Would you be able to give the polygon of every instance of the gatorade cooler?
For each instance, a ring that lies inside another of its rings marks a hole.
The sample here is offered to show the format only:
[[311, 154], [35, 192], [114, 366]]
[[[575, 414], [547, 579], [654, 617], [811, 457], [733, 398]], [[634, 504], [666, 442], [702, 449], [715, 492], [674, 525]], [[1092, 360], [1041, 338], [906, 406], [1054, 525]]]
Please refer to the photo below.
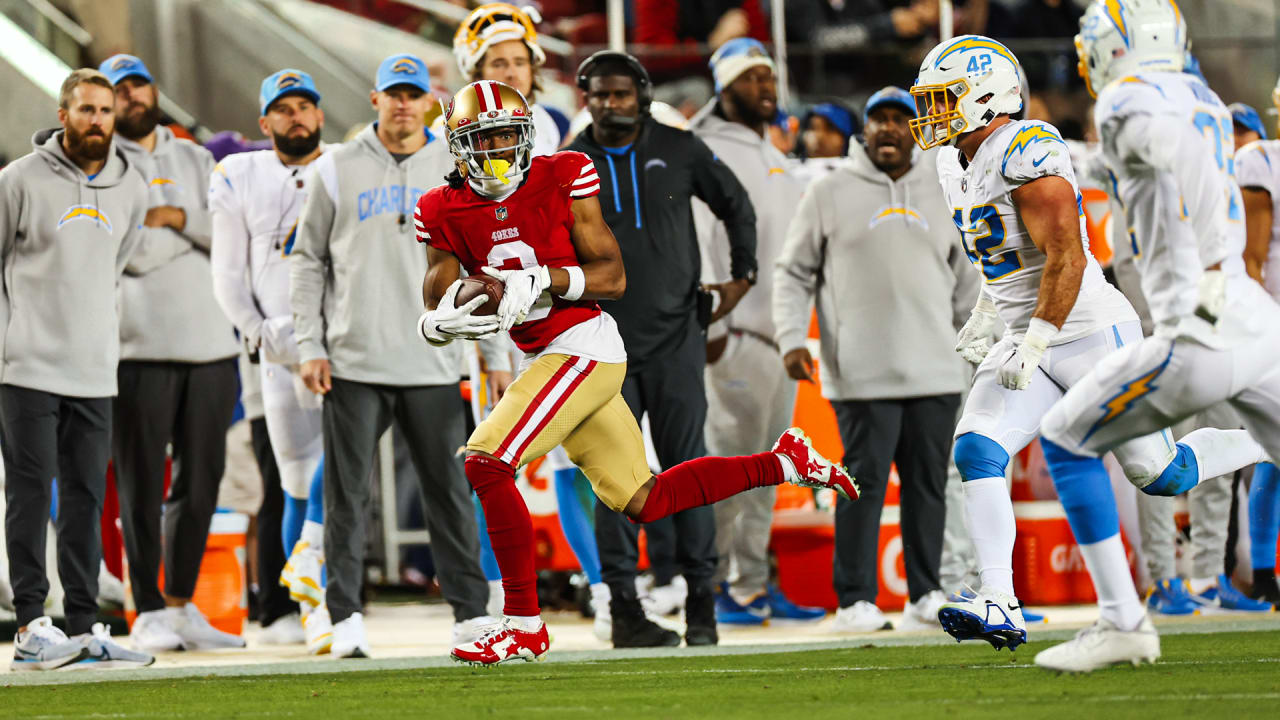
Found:
[[[246, 580], [246, 536], [248, 528], [248, 516], [241, 513], [217, 512], [212, 519], [207, 544], [192, 600], [213, 626], [221, 631], [241, 635], [248, 616], [248, 590]], [[131, 628], [138, 612], [133, 601], [126, 558], [125, 565], [125, 606], [126, 618]], [[158, 574], [160, 589], [164, 590], [163, 563]]]
[[[1029, 605], [1093, 604], [1096, 600], [1096, 594], [1082, 555], [1072, 533], [1062, 506], [1056, 501], [1014, 502], [1017, 534], [1013, 557], [1014, 586], [1019, 600]], [[1125, 541], [1126, 554], [1132, 567], [1133, 553]]]
[[[835, 610], [840, 606], [833, 586], [834, 516], [826, 511], [795, 509], [775, 512], [771, 544], [777, 558], [779, 587], [796, 604]], [[886, 506], [882, 512], [877, 552], [878, 566], [878, 587], [877, 606], [884, 611], [902, 610], [908, 598], [900, 523], [900, 510], [898, 506]]]

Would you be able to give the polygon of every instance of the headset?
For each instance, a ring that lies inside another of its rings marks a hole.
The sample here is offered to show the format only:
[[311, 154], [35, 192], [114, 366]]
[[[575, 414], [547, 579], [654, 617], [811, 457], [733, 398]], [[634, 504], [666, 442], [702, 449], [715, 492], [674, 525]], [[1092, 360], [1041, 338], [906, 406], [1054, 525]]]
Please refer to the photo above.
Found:
[[624, 52], [609, 50], [601, 50], [586, 58], [579, 66], [576, 73], [576, 82], [578, 87], [585, 92], [589, 89], [589, 81], [598, 65], [603, 61], [610, 60], [621, 61], [630, 69], [637, 86], [637, 98], [641, 115], [648, 116], [650, 105], [653, 99], [652, 81], [647, 71], [641, 63], [633, 56]]

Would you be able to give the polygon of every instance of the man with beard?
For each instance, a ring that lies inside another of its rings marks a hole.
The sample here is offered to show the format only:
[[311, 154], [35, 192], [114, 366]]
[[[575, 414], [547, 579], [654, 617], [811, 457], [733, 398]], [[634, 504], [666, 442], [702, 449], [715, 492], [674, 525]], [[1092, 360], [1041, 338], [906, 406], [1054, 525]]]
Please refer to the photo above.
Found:
[[[411, 219], [418, 197], [443, 181], [454, 165], [446, 145], [424, 127], [425, 112], [433, 103], [426, 66], [416, 55], [391, 55], [380, 64], [370, 98], [378, 119], [350, 141], [326, 150], [311, 166], [307, 192], [290, 258], [290, 300], [303, 382], [323, 400], [326, 603], [333, 622], [332, 656], [367, 657], [370, 651], [363, 623], [360, 600], [370, 476], [377, 442], [393, 420], [408, 442], [426, 506], [426, 518], [441, 591], [454, 610], [453, 645], [473, 639], [494, 621], [485, 614], [489, 588], [479, 564], [478, 531], [461, 459], [454, 454], [464, 441], [465, 407], [458, 394], [462, 347], [429, 348], [413, 337], [427, 263], [426, 250], [417, 244]], [[496, 337], [481, 344], [491, 375], [499, 374], [498, 395], [511, 382], [508, 341]]]
[[[114, 145], [115, 107], [111, 81], [94, 69], [79, 69], [70, 74], [61, 87], [58, 116], [62, 129], [39, 131], [33, 138], [34, 151], [0, 171], [0, 316], [7, 330], [0, 344], [0, 442], [6, 474], [6, 542], [18, 629], [14, 644], [13, 670], [50, 670], [82, 662], [84, 667], [141, 666], [155, 662], [151, 655], [128, 651], [111, 641], [107, 627], [97, 621], [97, 578], [101, 559], [100, 524], [111, 435], [111, 396], [116, 395], [120, 337], [116, 295], [119, 278], [139, 242], [148, 204], [146, 183]], [[45, 616], [44, 604], [49, 588], [45, 564], [52, 481], [57, 475], [57, 568], [66, 594], [63, 602], [70, 639]]]
[[[746, 190], [756, 214], [757, 263], [770, 269], [780, 252], [790, 222], [804, 189], [804, 182], [791, 171], [792, 164], [771, 142], [766, 129], [778, 111], [774, 63], [760, 41], [740, 37], [725, 44], [710, 58], [717, 94], [693, 119], [693, 131], [720, 158], [732, 158], [731, 170]], [[791, 425], [797, 386], [782, 368], [771, 314], [772, 274], [766, 272], [756, 287], [709, 332], [705, 376], [708, 409], [705, 430], [706, 449], [713, 455], [732, 456], [760, 452]], [[810, 621], [824, 617], [825, 610], [795, 606], [770, 582], [769, 543], [776, 487], [768, 486], [737, 494], [715, 504], [717, 567], [715, 574], [717, 623], [758, 626], [770, 618]], [[700, 202], [694, 204], [704, 281], [718, 281], [729, 278], [729, 255], [725, 226]]]
[[[264, 501], [259, 523], [262, 640], [272, 644], [292, 644], [303, 640], [312, 654], [327, 653], [333, 636], [323, 595], [323, 489], [315, 483], [322, 453], [320, 402], [302, 383], [289, 294], [289, 259], [308, 186], [308, 166], [320, 156], [324, 115], [318, 104], [320, 96], [310, 75], [297, 69], [283, 69], [264, 79], [260, 89], [259, 128], [272, 142], [272, 149], [230, 155], [213, 169], [209, 193], [214, 239], [212, 259], [215, 295], [251, 353], [243, 380], [260, 383], [264, 418], [254, 426], [255, 446], [263, 451], [262, 465], [274, 459], [276, 481], [264, 487]], [[291, 597], [303, 603], [301, 618]], [[289, 591], [279, 593], [280, 584], [287, 584]]]
[[[593, 121], [568, 148], [589, 155], [601, 179], [600, 203], [605, 220], [618, 240], [629, 279], [626, 294], [619, 300], [601, 302], [602, 308], [616, 319], [627, 350], [628, 366], [621, 394], [637, 420], [647, 411], [658, 461], [665, 469], [707, 454], [703, 434], [707, 409], [703, 373], [706, 362], [706, 323], [728, 314], [756, 280], [755, 217], [749, 197], [733, 173], [693, 134], [657, 123], [649, 114], [652, 89], [647, 72], [632, 56], [606, 50], [589, 57], [579, 68], [577, 79]], [[595, 524], [603, 574], [611, 592], [612, 640], [615, 647], [678, 645], [680, 637], [647, 619], [636, 595], [637, 526], [599, 502]], [[714, 512], [704, 505], [674, 514], [676, 559], [688, 584], [685, 641], [690, 645], [717, 644], [712, 577], [716, 567]], [[699, 293], [701, 257], [693, 228], [691, 198], [699, 197], [724, 224], [730, 248], [729, 281], [708, 287], [720, 296], [719, 307], [712, 311], [711, 298]]]
[[891, 627], [876, 605], [879, 527], [891, 464], [896, 462], [901, 484], [901, 520], [909, 602], [904, 612], [903, 629], [937, 626], [937, 609], [944, 601], [939, 579], [945, 512], [944, 492], [951, 441], [965, 379], [964, 366], [949, 355], [954, 342], [953, 303], [967, 310], [977, 294], [976, 276], [968, 270], [947, 205], [938, 187], [933, 152], [914, 154], [908, 121], [915, 116], [915, 104], [907, 91], [889, 86], [873, 94], [866, 105], [864, 143], [849, 150], [850, 162], [809, 186], [798, 207], [774, 273], [773, 317], [785, 368], [792, 378], [812, 382], [815, 368], [806, 341], [812, 303], [816, 300], [821, 342], [821, 392], [835, 410], [848, 468], [858, 477], [864, 494], [857, 504], [836, 500], [834, 585], [840, 606], [833, 628], [840, 632], [867, 632]]
[[[158, 124], [157, 92], [148, 68], [137, 57], [115, 54], [98, 67], [114, 83], [119, 148], [149, 186], [151, 204], [141, 230], [142, 241], [119, 285], [121, 359], [117, 372], [120, 391], [114, 405], [113, 457], [132, 595], [139, 614], [130, 634], [134, 646], [151, 652], [245, 646], [243, 638], [213, 629], [192, 601], [227, 453], [225, 438], [235, 408], [237, 347], [233, 330], [214, 299], [210, 269], [211, 226], [206, 201], [209, 174], [214, 163], [210, 152]], [[165, 491], [166, 447], [173, 445], [173, 475], [167, 498]], [[157, 580], [163, 553], [165, 585], [162, 593]]]

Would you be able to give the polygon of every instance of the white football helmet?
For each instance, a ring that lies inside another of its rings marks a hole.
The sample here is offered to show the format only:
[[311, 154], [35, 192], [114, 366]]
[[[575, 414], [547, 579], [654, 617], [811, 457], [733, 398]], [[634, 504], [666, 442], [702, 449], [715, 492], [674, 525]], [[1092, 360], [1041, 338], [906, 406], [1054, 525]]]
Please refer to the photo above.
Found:
[[537, 32], [534, 26], [542, 21], [539, 11], [533, 6], [519, 7], [506, 3], [489, 3], [476, 8], [459, 26], [453, 39], [453, 55], [464, 78], [471, 79], [477, 67], [490, 47], [495, 44], [509, 40], [523, 40], [530, 50], [533, 65], [540, 68], [547, 58], [537, 42]]
[[1096, 0], [1080, 18], [1081, 29], [1075, 40], [1079, 62], [1078, 69], [1091, 95], [1095, 96], [1110, 82], [1139, 72], [1156, 71], [1180, 72], [1184, 69], [1189, 48], [1186, 24], [1174, 0]]
[[960, 135], [980, 129], [1000, 115], [1017, 113], [1022, 107], [1020, 66], [1012, 52], [1002, 44], [990, 38], [977, 35], [965, 35], [942, 42], [930, 51], [922, 63], [916, 83], [910, 90], [916, 101], [917, 117], [909, 122], [913, 137], [922, 149], [955, 142]]

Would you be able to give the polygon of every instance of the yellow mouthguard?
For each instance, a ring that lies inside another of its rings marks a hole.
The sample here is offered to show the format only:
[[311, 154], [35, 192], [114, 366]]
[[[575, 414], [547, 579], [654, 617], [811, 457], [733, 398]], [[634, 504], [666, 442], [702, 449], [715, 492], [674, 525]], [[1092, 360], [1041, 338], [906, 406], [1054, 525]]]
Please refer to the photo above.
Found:
[[509, 162], [503, 159], [486, 159], [484, 165], [486, 172], [497, 179], [504, 184], [510, 184], [506, 176], [511, 166]]

